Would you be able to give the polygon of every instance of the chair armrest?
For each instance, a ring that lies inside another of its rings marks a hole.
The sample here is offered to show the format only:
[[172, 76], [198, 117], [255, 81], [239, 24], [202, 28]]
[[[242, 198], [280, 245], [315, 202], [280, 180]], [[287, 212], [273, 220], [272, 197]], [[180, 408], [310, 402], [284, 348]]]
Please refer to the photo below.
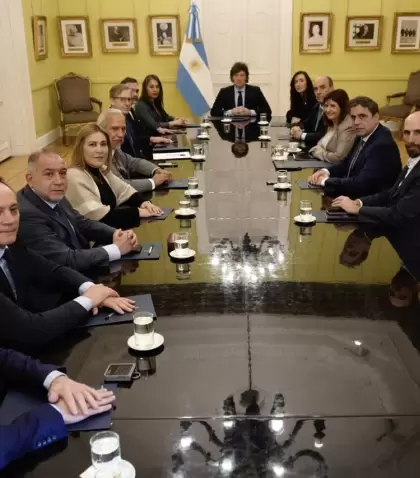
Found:
[[101, 101], [98, 99], [94, 97], [90, 97], [90, 99], [92, 103], [96, 103], [99, 107], [100, 112], [102, 108], [102, 101]]
[[404, 97], [406, 93], [407, 92], [400, 92], [398, 93], [397, 93], [390, 95], [387, 96], [387, 100], [388, 104], [390, 103], [391, 99]]

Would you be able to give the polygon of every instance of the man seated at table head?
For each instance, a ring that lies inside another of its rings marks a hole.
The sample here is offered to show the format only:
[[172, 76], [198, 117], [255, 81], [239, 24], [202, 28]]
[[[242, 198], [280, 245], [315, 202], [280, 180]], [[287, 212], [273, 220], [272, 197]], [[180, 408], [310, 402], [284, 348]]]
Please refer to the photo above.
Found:
[[[134, 232], [130, 230], [124, 231], [115, 229], [103, 223], [91, 220], [81, 215], [73, 208], [65, 197], [67, 189], [67, 165], [64, 159], [54, 152], [46, 150], [41, 150], [29, 155], [26, 177], [26, 186], [18, 192], [17, 196], [20, 212], [19, 240], [35, 252], [58, 264], [70, 267], [79, 271], [87, 271], [99, 266], [107, 265], [112, 261], [119, 260], [123, 254], [129, 253], [137, 247], [137, 238]], [[101, 247], [90, 247], [90, 243], [101, 244]]]
[[380, 124], [378, 103], [367, 97], [356, 97], [350, 101], [350, 114], [355, 132], [358, 138], [351, 150], [344, 160], [328, 168], [322, 169], [313, 174], [308, 181], [312, 184], [323, 186], [327, 195], [333, 197], [343, 195], [354, 198], [379, 192], [392, 186], [401, 172], [401, 161], [398, 147], [389, 130]]
[[[150, 191], [172, 179], [171, 174], [145, 159], [132, 156], [121, 149], [124, 139], [126, 131], [126, 117], [120, 110], [111, 108], [102, 112], [98, 118], [97, 124], [107, 132], [110, 138], [112, 150], [112, 172], [127, 182], [139, 192], [143, 192]], [[138, 178], [142, 176], [145, 178]]]
[[125, 83], [112, 86], [109, 93], [111, 108], [120, 110], [127, 117], [126, 127], [126, 131], [121, 149], [129, 154], [139, 157], [145, 157], [144, 148], [148, 154], [150, 148], [150, 144], [157, 144], [161, 143], [168, 144], [172, 141], [168, 138], [145, 136], [142, 131], [139, 125], [139, 121], [135, 114], [133, 107], [139, 98], [137, 94], [132, 92], [135, 90], [130, 83]]
[[259, 87], [248, 84], [249, 76], [249, 70], [247, 64], [240, 62], [236, 62], [232, 67], [230, 71], [230, 78], [233, 85], [221, 89], [218, 94], [211, 110], [211, 116], [220, 117], [226, 113], [232, 116], [258, 116], [264, 112], [270, 120], [271, 116], [271, 109], [264, 95]]
[[299, 125], [291, 127], [291, 135], [296, 140], [302, 141], [306, 147], [310, 148], [316, 145], [321, 138], [326, 134], [326, 127], [323, 116], [324, 116], [323, 107], [324, 99], [329, 92], [333, 91], [334, 87], [332, 78], [328, 76], [317, 77], [314, 83], [314, 90], [317, 102], [307, 118]]
[[83, 384], [72, 380], [55, 366], [44, 364], [34, 359], [12, 350], [0, 348], [0, 388], [2, 393], [17, 387], [28, 393], [34, 393], [44, 387], [48, 393], [46, 397], [46, 403], [18, 417], [8, 425], [0, 426], [0, 470], [4, 468], [9, 464], [27, 454], [41, 449], [67, 437], [67, 425], [78, 423], [90, 417], [110, 410], [115, 399], [113, 392], [105, 389], [96, 390]]
[[359, 199], [353, 200], [345, 196], [340, 196], [332, 202], [332, 207], [340, 208], [350, 214], [358, 215], [361, 222], [382, 227], [393, 238], [398, 238], [419, 243], [420, 237], [420, 111], [408, 116], [404, 123], [403, 137], [409, 158], [407, 165], [403, 170], [391, 188], [373, 195], [363, 196]]
[[21, 349], [30, 349], [44, 345], [62, 336], [88, 319], [92, 311], [95, 315], [99, 306], [109, 307], [119, 313], [134, 311], [134, 302], [118, 296], [117, 292], [102, 285], [95, 285], [86, 277], [77, 271], [50, 261], [26, 248], [17, 237], [20, 216], [16, 193], [0, 178], [0, 330], [0, 345]]

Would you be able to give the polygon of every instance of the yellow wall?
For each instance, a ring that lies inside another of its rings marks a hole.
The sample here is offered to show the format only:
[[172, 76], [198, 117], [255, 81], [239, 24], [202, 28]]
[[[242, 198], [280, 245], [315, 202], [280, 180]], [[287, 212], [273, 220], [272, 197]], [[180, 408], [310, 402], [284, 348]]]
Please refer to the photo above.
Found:
[[[378, 101], [380, 105], [384, 105], [388, 94], [405, 91], [409, 72], [420, 69], [420, 54], [391, 54], [392, 37], [394, 12], [420, 12], [420, 0], [294, 0], [293, 68], [294, 71], [305, 70], [313, 77], [320, 75], [329, 75], [334, 79], [336, 87], [346, 89], [350, 97], [361, 94], [369, 96]], [[333, 12], [332, 54], [299, 54], [299, 40], [300, 18], [301, 13]], [[384, 15], [383, 24], [382, 47], [381, 51], [363, 52], [346, 52], [344, 48], [345, 44], [345, 34], [346, 16], [355, 16], [357, 15]]]
[[[181, 38], [185, 31], [188, 18], [189, 0], [22, 0], [24, 11], [27, 39], [36, 128], [38, 137], [59, 125], [59, 116], [53, 89], [50, 86], [53, 80], [69, 72], [73, 72], [88, 76], [92, 82], [92, 95], [103, 101], [104, 107], [108, 106], [108, 93], [111, 86], [119, 82], [126, 76], [135, 76], [140, 82], [148, 73], [155, 73], [161, 78], [164, 88], [166, 109], [176, 115], [183, 116], [191, 116], [191, 112], [176, 88], [176, 76], [178, 64], [178, 56], [158, 57], [150, 55], [147, 22], [148, 15], [167, 14], [179, 14], [181, 22]], [[56, 16], [82, 15], [89, 17], [93, 58], [60, 58], [59, 53], [59, 44], [56, 21]], [[99, 20], [105, 18], [137, 18], [139, 49], [138, 54], [102, 53]], [[30, 17], [35, 14], [48, 16], [49, 50], [49, 58], [38, 62], [34, 61]]]

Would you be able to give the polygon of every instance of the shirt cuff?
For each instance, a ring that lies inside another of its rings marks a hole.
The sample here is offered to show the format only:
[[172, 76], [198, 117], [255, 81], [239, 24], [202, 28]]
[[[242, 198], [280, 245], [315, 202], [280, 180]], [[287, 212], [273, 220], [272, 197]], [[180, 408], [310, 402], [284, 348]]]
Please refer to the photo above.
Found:
[[359, 199], [356, 200], [359, 202], [360, 207], [363, 207], [363, 202]]
[[54, 370], [47, 375], [43, 383], [44, 389], [45, 387], [48, 391], [53, 381], [60, 376], [65, 376], [67, 375], [57, 370]]
[[227, 110], [225, 113], [230, 116], [232, 115], [232, 108], [231, 110]]
[[153, 180], [153, 179], [148, 178], [152, 185], [152, 190], [154, 190], [156, 186], [154, 181]]
[[326, 168], [322, 168], [321, 171], [325, 172], [328, 176], [329, 177], [330, 177], [330, 173], [328, 169]]
[[325, 184], [328, 179], [329, 178], [324, 178], [321, 182], [320, 186], [321, 185], [323, 187], [325, 187]]
[[108, 245], [102, 247], [107, 253], [109, 257], [109, 260], [110, 262], [118, 260], [121, 258], [121, 253], [117, 245], [113, 244]]
[[78, 303], [88, 312], [92, 310], [93, 306], [92, 300], [87, 297], [81, 296], [74, 299], [74, 301]]
[[255, 110], [250, 110], [251, 116], [256, 116], [257, 114]]
[[302, 141], [304, 141], [307, 135], [307, 133], [302, 133], [301, 138]]
[[79, 288], [79, 294], [82, 295], [92, 286], [95, 285], [93, 282], [89, 281], [82, 283], [81, 286]]

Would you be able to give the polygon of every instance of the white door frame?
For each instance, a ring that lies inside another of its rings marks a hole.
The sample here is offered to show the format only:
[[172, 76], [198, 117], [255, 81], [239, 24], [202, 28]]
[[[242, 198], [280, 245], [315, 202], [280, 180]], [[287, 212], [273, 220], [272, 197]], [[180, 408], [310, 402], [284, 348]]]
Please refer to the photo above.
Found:
[[1, 60], [6, 62], [7, 67], [3, 69], [2, 82], [4, 94], [3, 105], [8, 116], [9, 131], [12, 155], [26, 155], [33, 151], [36, 145], [36, 134], [28, 60], [22, 5], [21, 0], [0, 0], [0, 28], [2, 32], [2, 53]]
[[[289, 108], [290, 104], [290, 81], [292, 74], [292, 47], [293, 9], [293, 0], [276, 0], [279, 2], [280, 12], [280, 21], [278, 27], [282, 35], [279, 35], [278, 58], [280, 58], [279, 79], [278, 106], [273, 108], [273, 111], [279, 111], [281, 115], [285, 115]], [[201, 8], [206, 0], [194, 0], [200, 11], [200, 25], [203, 26], [203, 23], [201, 19]], [[203, 31], [204, 44], [205, 46], [205, 31]]]

